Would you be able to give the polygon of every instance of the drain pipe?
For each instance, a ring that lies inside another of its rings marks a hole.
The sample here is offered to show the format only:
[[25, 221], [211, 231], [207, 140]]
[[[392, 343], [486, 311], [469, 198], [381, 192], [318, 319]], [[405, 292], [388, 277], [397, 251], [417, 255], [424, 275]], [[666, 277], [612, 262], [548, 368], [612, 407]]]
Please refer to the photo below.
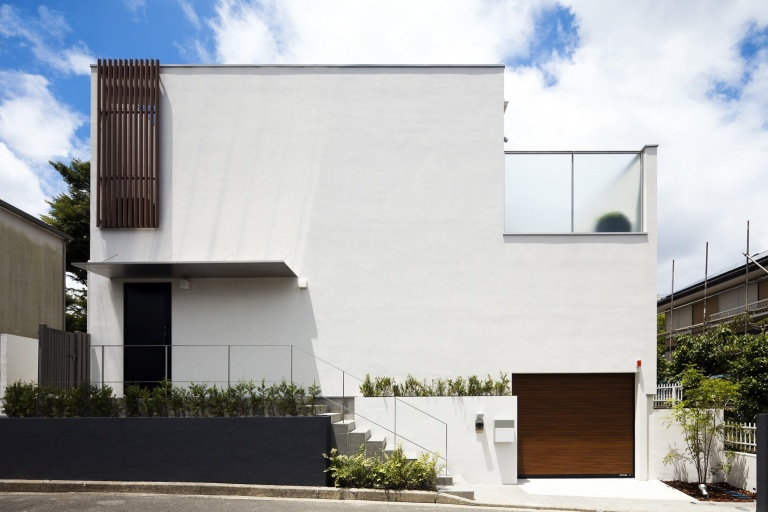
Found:
[[708, 495], [706, 484], [702, 483], [698, 485], [698, 487], [701, 492], [703, 497], [707, 497]]

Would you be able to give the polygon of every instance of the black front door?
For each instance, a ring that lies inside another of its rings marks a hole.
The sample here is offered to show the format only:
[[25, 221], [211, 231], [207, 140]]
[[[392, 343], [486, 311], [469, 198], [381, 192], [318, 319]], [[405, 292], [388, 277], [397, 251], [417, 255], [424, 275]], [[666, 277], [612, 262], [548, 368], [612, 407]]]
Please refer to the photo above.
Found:
[[171, 283], [124, 283], [124, 380], [126, 385], [137, 384], [147, 387], [153, 387], [165, 377], [171, 380]]

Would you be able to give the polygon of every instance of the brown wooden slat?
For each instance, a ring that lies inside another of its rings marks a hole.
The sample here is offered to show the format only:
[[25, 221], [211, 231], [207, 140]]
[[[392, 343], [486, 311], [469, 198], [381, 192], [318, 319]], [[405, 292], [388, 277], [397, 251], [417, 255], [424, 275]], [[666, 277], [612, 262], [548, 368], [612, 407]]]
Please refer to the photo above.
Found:
[[146, 66], [140, 66], [139, 71], [139, 77], [141, 100], [138, 109], [138, 124], [139, 134], [138, 141], [139, 147], [138, 154], [139, 158], [138, 167], [138, 195], [141, 207], [137, 209], [138, 211], [138, 224], [144, 226], [146, 219], [144, 205], [145, 198], [146, 166], [146, 116], [145, 112], [146, 94], [145, 88], [146, 86]]
[[520, 477], [565, 476], [630, 476], [634, 474], [634, 374], [514, 374], [512, 378], [513, 395], [518, 396], [518, 473]]
[[153, 111], [152, 136], [152, 152], [154, 159], [152, 167], [152, 179], [151, 183], [152, 187], [150, 210], [152, 223], [158, 226], [159, 222], [159, 208], [158, 204], [159, 192], [159, 144], [158, 140], [159, 134], [159, 60], [152, 60], [153, 84], [151, 91], [152, 102], [150, 104]]
[[[97, 181], [98, 179], [98, 175], [101, 171], [102, 165], [101, 161], [102, 155], [101, 149], [103, 145], [101, 138], [104, 130], [101, 128], [102, 118], [101, 114], [102, 110], [103, 86], [103, 81], [98, 77], [102, 77], [102, 68], [101, 59], [97, 59], [97, 84], [96, 83], [97, 94], [97, 158], [95, 163], [97, 172]], [[101, 199], [101, 194], [96, 193], [96, 208], [98, 221], [97, 225], [100, 225]]]
[[97, 62], [97, 84], [98, 126], [97, 147], [98, 153], [97, 222], [100, 227], [131, 228], [158, 227], [158, 197], [157, 190], [159, 161], [158, 138], [159, 62], [155, 60], [103, 60]]

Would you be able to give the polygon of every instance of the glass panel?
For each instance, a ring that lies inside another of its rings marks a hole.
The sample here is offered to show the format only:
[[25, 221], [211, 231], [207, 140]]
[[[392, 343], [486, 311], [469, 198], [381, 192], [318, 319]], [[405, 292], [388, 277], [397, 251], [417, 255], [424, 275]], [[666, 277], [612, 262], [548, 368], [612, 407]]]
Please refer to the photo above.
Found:
[[571, 233], [571, 154], [506, 154], [505, 167], [505, 233]]
[[641, 158], [639, 154], [576, 154], [574, 161], [574, 232], [642, 232]]

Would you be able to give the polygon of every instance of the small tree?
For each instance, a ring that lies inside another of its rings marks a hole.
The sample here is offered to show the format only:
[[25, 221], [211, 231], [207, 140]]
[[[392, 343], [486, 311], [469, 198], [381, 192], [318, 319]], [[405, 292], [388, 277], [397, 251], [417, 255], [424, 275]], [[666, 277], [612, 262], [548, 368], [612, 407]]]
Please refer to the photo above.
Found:
[[683, 433], [686, 447], [682, 452], [677, 449], [670, 451], [664, 459], [664, 465], [679, 461], [689, 462], [696, 468], [698, 483], [706, 483], [708, 475], [730, 472], [730, 465], [724, 462], [726, 453], [717, 464], [712, 462], [717, 450], [717, 441], [723, 439], [725, 426], [720, 414], [727, 404], [737, 399], [739, 395], [738, 385], [725, 379], [714, 379], [706, 377], [696, 367], [690, 367], [680, 376], [684, 391], [683, 400], [673, 404], [671, 415], [665, 420], [668, 427], [674, 424], [679, 425]]

